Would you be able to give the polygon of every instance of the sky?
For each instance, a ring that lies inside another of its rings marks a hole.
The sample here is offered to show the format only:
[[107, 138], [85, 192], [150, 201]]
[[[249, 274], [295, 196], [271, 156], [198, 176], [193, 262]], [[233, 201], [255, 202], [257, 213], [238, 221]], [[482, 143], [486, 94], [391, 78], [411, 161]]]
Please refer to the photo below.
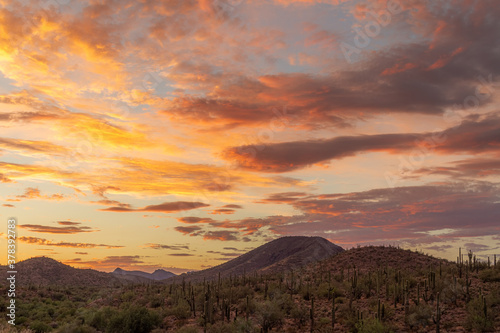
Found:
[[500, 252], [500, 111], [498, 107], [500, 85], [499, 8], [494, 0], [139, 0], [53, 0], [31, 1], [0, 0], [0, 217], [6, 226], [0, 229], [0, 263], [7, 263], [7, 219], [17, 218], [17, 261], [37, 256], [47, 256], [73, 266], [112, 271], [117, 267], [150, 271], [161, 268], [177, 273], [218, 265], [278, 237], [298, 235], [321, 236], [347, 249], [360, 245], [398, 245], [455, 261], [459, 248], [474, 251], [481, 259]]

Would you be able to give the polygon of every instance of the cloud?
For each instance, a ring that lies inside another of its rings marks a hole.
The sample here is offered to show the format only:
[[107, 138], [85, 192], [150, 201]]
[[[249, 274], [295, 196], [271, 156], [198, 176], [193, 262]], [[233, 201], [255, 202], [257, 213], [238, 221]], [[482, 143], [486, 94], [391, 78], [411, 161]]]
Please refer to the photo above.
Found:
[[131, 205], [126, 203], [122, 203], [118, 201], [114, 200], [104, 199], [96, 201], [91, 201], [91, 203], [100, 204], [102, 205], [113, 206], [121, 208], [131, 208]]
[[172, 256], [176, 256], [181, 257], [194, 256], [194, 254], [186, 253], [171, 253], [167, 255]]
[[11, 207], [9, 208], [16, 207], [14, 205], [10, 204], [4, 204], [1, 206], [6, 207]]
[[210, 240], [231, 241], [237, 241], [238, 239], [238, 232], [220, 230], [218, 231], [209, 231], [204, 233], [203, 235], [203, 239], [206, 240]]
[[13, 181], [2, 174], [0, 172], [0, 182], [3, 183], [8, 183], [13, 182]]
[[236, 161], [241, 168], [264, 172], [288, 172], [333, 159], [340, 159], [362, 153], [369, 152], [387, 152], [392, 153], [418, 150], [420, 154], [437, 153], [464, 153], [499, 152], [500, 138], [497, 134], [500, 129], [500, 113], [496, 112], [482, 116], [472, 115], [466, 118], [460, 125], [432, 133], [377, 134], [373, 135], [345, 136], [326, 139], [286, 142], [257, 146], [244, 146], [228, 148], [224, 153], [225, 160]]
[[189, 250], [189, 246], [187, 245], [169, 245], [152, 243], [148, 243], [144, 246], [154, 249], [159, 249], [178, 250]]
[[[496, 223], [498, 216], [499, 204], [497, 199], [500, 194], [500, 190], [496, 183], [468, 181], [458, 183], [454, 182], [415, 186], [373, 189], [361, 192], [322, 194], [316, 195], [301, 193], [295, 196], [289, 193], [270, 195], [274, 198], [294, 198], [282, 202], [303, 213], [302, 215], [286, 216], [269, 216], [262, 218], [246, 218], [238, 220], [212, 221], [204, 221], [205, 229], [198, 226], [176, 227], [177, 231], [193, 236], [199, 236], [206, 240], [238, 240], [250, 236], [255, 237], [270, 232], [276, 235], [307, 235], [324, 237], [334, 242], [348, 246], [359, 244], [384, 244], [397, 242], [406, 246], [441, 246], [447, 242], [476, 237], [498, 235], [500, 231]], [[202, 221], [204, 218], [193, 218], [192, 221]], [[477, 222], [474, 216], [481, 216], [481, 220]]]
[[15, 196], [16, 199], [6, 199], [9, 201], [20, 201], [23, 199], [33, 199], [54, 200], [62, 200], [66, 198], [67, 197], [62, 194], [42, 195], [39, 189], [37, 188], [29, 187], [25, 189], [24, 194]]
[[183, 217], [177, 218], [178, 221], [182, 223], [192, 224], [203, 223], [212, 223], [217, 222], [211, 218], [203, 218], [191, 216], [189, 217]]
[[[499, 204], [496, 198], [500, 192], [497, 184], [485, 182], [464, 182], [460, 183], [442, 183], [438, 185], [428, 185], [368, 190], [370, 191], [325, 195], [292, 202], [291, 205], [305, 214], [301, 217], [296, 217], [294, 222], [289, 216], [290, 222], [271, 226], [270, 230], [280, 235], [301, 234], [322, 236], [341, 244], [371, 244], [396, 241], [413, 245], [429, 244], [456, 240], [467, 237], [475, 237], [500, 234], [500, 229], [495, 225], [498, 213]], [[473, 216], [482, 216], [478, 222]]]
[[267, 198], [257, 201], [259, 203], [273, 203], [271, 204], [280, 203], [289, 203], [300, 199], [308, 195], [304, 192], [285, 192], [283, 193], [275, 193], [268, 196]]
[[57, 221], [57, 223], [61, 225], [72, 226], [80, 225], [81, 224], [80, 222], [64, 221]]
[[238, 209], [243, 209], [243, 206], [235, 204], [228, 204], [221, 207], [223, 208]]
[[465, 243], [464, 246], [467, 250], [471, 250], [473, 252], [479, 252], [490, 251], [492, 248], [490, 246], [483, 244], [479, 244], [471, 242], [467, 243]]
[[241, 253], [229, 252], [211, 251], [207, 251], [207, 253], [214, 254], [223, 255], [221, 256], [228, 257], [237, 257], [241, 255]]
[[101, 211], [124, 212], [144, 212], [142, 211], [156, 212], [169, 213], [194, 209], [211, 206], [200, 202], [194, 202], [178, 201], [176, 202], [167, 202], [157, 205], [150, 205], [142, 208], [136, 209], [118, 206], [114, 207], [110, 207], [105, 209], [98, 209]]
[[28, 156], [32, 154], [39, 154], [62, 155], [68, 153], [68, 150], [64, 147], [49, 142], [43, 141], [39, 141], [27, 140], [8, 138], [0, 138], [0, 147], [8, 150], [18, 152]]
[[425, 249], [430, 250], [437, 252], [443, 252], [450, 249], [454, 248], [454, 246], [444, 244], [446, 245], [439, 245], [429, 246], [425, 247]]
[[174, 228], [175, 230], [180, 232], [186, 235], [188, 235], [188, 234], [192, 236], [196, 235], [197, 232], [201, 230], [202, 230], [202, 228], [195, 226], [178, 226]]
[[163, 269], [171, 272], [175, 274], [180, 274], [193, 270], [191, 269], [172, 267], [167, 267], [156, 264], [147, 263], [144, 259], [147, 257], [136, 255], [124, 255], [120, 256], [107, 256], [103, 258], [96, 258], [92, 260], [83, 260], [80, 258], [71, 259], [63, 261], [63, 263], [80, 267], [90, 268], [106, 272], [110, 272], [119, 267], [126, 270], [139, 270], [151, 273], [158, 269]]
[[111, 249], [122, 248], [125, 246], [120, 246], [103, 244], [85, 243], [63, 242], [56, 242], [42, 238], [20, 236], [22, 237], [17, 237], [19, 241], [24, 243], [31, 244], [47, 246], [67, 247], [80, 248], [102, 248]]
[[[82, 226], [75, 226], [57, 227], [40, 225], [30, 224], [19, 225], [20, 228], [26, 229], [31, 232], [45, 233], [58, 234], [74, 234], [101, 231], [90, 227]], [[68, 221], [62, 221], [64, 222], [59, 224], [67, 225], [63, 223]]]
[[222, 214], [234, 214], [236, 211], [234, 209], [220, 208], [221, 209], [216, 209], [211, 211], [209, 214], [215, 214], [213, 215]]

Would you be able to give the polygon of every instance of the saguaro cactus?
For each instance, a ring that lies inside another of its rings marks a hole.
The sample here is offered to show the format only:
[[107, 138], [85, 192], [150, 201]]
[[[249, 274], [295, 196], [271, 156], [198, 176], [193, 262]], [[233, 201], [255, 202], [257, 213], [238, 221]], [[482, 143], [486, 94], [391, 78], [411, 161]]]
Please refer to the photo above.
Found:
[[433, 314], [433, 320], [436, 325], [436, 333], [440, 333], [440, 324], [441, 318], [440, 299], [440, 295], [438, 291], [437, 295], [436, 306], [436, 311], [434, 316]]

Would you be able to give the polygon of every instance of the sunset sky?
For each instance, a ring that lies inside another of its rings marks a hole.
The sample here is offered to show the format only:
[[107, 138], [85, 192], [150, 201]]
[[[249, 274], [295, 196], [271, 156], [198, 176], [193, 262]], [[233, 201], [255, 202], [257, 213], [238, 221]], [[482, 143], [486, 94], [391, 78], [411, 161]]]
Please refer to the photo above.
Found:
[[370, 244], [397, 244], [455, 261], [459, 247], [474, 250], [480, 257], [500, 253], [500, 42], [500, 7], [495, 0], [362, 0], [91, 0], [83, 1], [61, 0], [24, 1], [0, 0], [0, 217], [5, 225], [0, 230], [0, 263], [6, 264], [6, 232], [8, 217], [18, 218], [17, 261], [42, 254], [76, 267], [92, 267], [106, 272], [118, 267], [151, 271], [159, 267], [178, 273], [217, 265], [275, 238], [288, 235], [321, 236], [345, 248]]

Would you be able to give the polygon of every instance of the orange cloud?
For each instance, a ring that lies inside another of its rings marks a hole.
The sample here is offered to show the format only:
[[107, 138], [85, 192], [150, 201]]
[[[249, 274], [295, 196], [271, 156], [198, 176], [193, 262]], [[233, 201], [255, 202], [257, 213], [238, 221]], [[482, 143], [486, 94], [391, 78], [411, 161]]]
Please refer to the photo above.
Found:
[[86, 243], [64, 242], [56, 242], [42, 238], [22, 236], [17, 238], [19, 241], [24, 243], [37, 245], [50, 246], [64, 247], [77, 248], [100, 248], [113, 249], [122, 248], [125, 246], [121, 246], [102, 244]]
[[64, 147], [44, 141], [38, 141], [17, 139], [7, 138], [0, 138], [0, 147], [9, 150], [21, 153], [24, 155], [41, 154], [62, 155], [68, 153], [68, 149]]
[[412, 63], [406, 63], [404, 64], [397, 64], [390, 68], [385, 69], [381, 74], [382, 75], [390, 75], [403, 72], [417, 67], [417, 65]]
[[432, 70], [441, 68], [445, 66], [457, 55], [461, 53], [465, 50], [463, 47], [456, 48], [451, 54], [447, 55], [443, 55], [435, 62], [426, 69], [427, 70]]
[[238, 232], [228, 231], [223, 230], [221, 231], [209, 231], [203, 234], [203, 239], [206, 240], [211, 240], [230, 241], [237, 241], [238, 239], [237, 235], [239, 234]]
[[220, 214], [234, 214], [236, 211], [233, 209], [223, 208], [219, 208], [221, 209], [216, 209], [210, 212], [209, 214], [215, 214], [213, 215]]
[[187, 245], [170, 245], [151, 243], [149, 243], [145, 245], [146, 247], [154, 249], [158, 249], [177, 250], [189, 250], [189, 246]]
[[23, 199], [33, 199], [54, 200], [62, 200], [66, 198], [63, 194], [42, 195], [39, 189], [38, 188], [28, 187], [27, 189], [26, 187], [24, 194], [15, 196], [15, 199], [7, 199], [7, 201], [20, 201]]
[[28, 231], [41, 233], [62, 234], [75, 234], [80, 233], [95, 232], [100, 230], [94, 229], [90, 227], [82, 226], [74, 226], [58, 227], [39, 225], [28, 224], [19, 225], [20, 228], [27, 229]]
[[141, 212], [146, 211], [168, 213], [176, 212], [206, 207], [211, 206], [200, 202], [192, 202], [178, 201], [176, 202], [166, 202], [161, 204], [155, 205], [150, 205], [142, 208], [136, 209], [128, 208], [119, 206], [117, 207], [111, 207], [104, 209], [100, 209], [100, 211], [125, 212]]

